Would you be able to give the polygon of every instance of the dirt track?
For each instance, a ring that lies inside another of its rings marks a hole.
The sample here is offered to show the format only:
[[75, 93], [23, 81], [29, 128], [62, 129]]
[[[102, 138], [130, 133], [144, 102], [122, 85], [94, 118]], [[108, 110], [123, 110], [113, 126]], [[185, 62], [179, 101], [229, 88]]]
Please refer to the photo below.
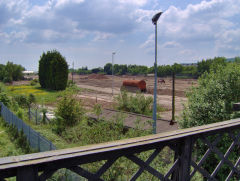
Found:
[[[120, 92], [120, 88], [122, 84], [122, 81], [127, 79], [134, 80], [145, 80], [147, 84], [147, 93], [143, 94], [146, 96], [153, 96], [153, 91], [154, 79], [153, 77], [139, 76], [116, 76], [112, 79], [112, 75], [99, 75], [94, 74], [90, 75], [74, 75], [74, 80], [80, 88], [86, 89], [79, 96], [82, 100], [86, 100], [87, 106], [90, 106], [97, 102], [101, 104], [106, 108], [112, 108], [113, 99], [112, 92], [112, 80], [114, 80], [113, 86], [113, 90], [114, 96], [118, 95]], [[164, 119], [170, 120], [171, 119], [172, 89], [172, 82], [171, 78], [164, 78], [165, 82], [166, 83], [158, 84], [158, 90], [157, 101], [159, 104], [167, 109], [167, 111], [162, 113], [161, 116]], [[188, 88], [197, 83], [195, 79], [175, 79], [175, 88], [176, 92], [175, 93], [176, 97], [175, 98], [176, 116], [178, 116], [183, 108], [182, 104], [187, 100], [185, 96], [185, 92]]]

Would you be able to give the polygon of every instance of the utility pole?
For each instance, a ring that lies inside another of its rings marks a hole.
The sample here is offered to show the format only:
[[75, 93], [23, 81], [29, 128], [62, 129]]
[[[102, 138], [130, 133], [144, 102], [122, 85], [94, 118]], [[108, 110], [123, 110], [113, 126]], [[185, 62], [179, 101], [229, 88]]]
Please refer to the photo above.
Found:
[[113, 95], [113, 91], [114, 77], [114, 56], [116, 53], [117, 52], [112, 52], [112, 97]]
[[72, 67], [73, 67], [72, 70], [72, 82], [73, 84], [73, 80], [74, 68], [74, 62], [73, 60]]
[[156, 130], [157, 122], [156, 124], [157, 114], [157, 22], [162, 13], [163, 12], [158, 12], [160, 13], [155, 14], [152, 19], [152, 22], [155, 26], [155, 60], [154, 67], [155, 71], [154, 88], [154, 92], [153, 109], [153, 134], [156, 134], [157, 131]]
[[173, 125], [175, 120], [175, 73], [173, 70], [172, 77], [172, 118], [170, 122], [170, 125]]

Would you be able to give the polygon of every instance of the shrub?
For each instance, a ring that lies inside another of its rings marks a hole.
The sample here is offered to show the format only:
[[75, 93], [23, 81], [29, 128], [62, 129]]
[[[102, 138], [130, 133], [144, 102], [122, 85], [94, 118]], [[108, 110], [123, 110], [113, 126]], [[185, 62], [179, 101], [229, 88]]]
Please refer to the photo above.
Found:
[[97, 116], [97, 120], [99, 120], [100, 116], [102, 113], [102, 108], [100, 104], [95, 104], [93, 109], [93, 113]]
[[63, 90], [65, 89], [67, 85], [68, 75], [68, 67], [67, 63], [65, 59], [58, 51], [54, 50], [53, 51], [49, 51], [45, 54], [44, 52], [40, 58], [39, 63], [39, 82], [42, 88], [46, 88], [54, 90]]
[[[232, 63], [225, 66], [220, 65], [210, 70], [210, 73], [206, 73], [201, 76], [199, 80], [199, 85], [196, 87], [192, 87], [187, 94], [188, 101], [184, 108], [182, 118], [179, 122], [179, 125], [183, 128], [198, 126], [206, 124], [218, 122], [230, 119], [233, 117], [239, 116], [239, 114], [233, 114], [232, 103], [239, 102], [240, 100], [240, 64]], [[216, 164], [219, 159], [214, 153], [209, 158], [207, 162], [202, 166], [211, 171], [215, 169]], [[227, 150], [232, 141], [226, 134], [223, 135], [222, 142], [218, 144], [218, 148], [223, 152]], [[217, 180], [224, 180], [226, 176], [226, 172], [228, 168], [222, 167], [218, 173]], [[196, 146], [198, 151], [198, 157], [200, 152], [203, 155], [206, 150], [204, 144], [198, 141]], [[231, 154], [231, 159], [236, 160], [239, 154], [238, 151], [234, 150]], [[208, 139], [212, 140], [216, 138], [214, 136], [210, 136]]]
[[209, 73], [205, 73], [199, 80], [199, 87], [192, 87], [190, 91], [187, 94], [188, 101], [184, 108], [183, 115], [183, 119], [179, 121], [181, 127], [185, 128], [195, 126], [218, 122], [225, 120], [230, 119], [233, 112], [232, 107], [232, 103], [240, 101], [240, 64], [233, 63], [235, 64], [228, 64], [226, 67], [220, 66], [215, 70]]
[[13, 100], [17, 102], [20, 107], [24, 108], [28, 107], [28, 100], [27, 96], [23, 95], [17, 95], [13, 97]]
[[2, 102], [5, 106], [10, 107], [11, 104], [11, 100], [9, 98], [6, 93], [2, 92], [0, 94], [0, 102]]
[[55, 115], [56, 115], [55, 126], [55, 131], [59, 132], [67, 127], [72, 126], [76, 124], [82, 119], [84, 112], [83, 108], [79, 101], [75, 100], [77, 99], [72, 95], [66, 94], [68, 95], [64, 95], [62, 99], [59, 101]]
[[32, 81], [31, 79], [30, 85], [33, 86], [37, 85], [38, 81], [38, 79], [33, 79]]
[[136, 96], [130, 95], [125, 91], [123, 91], [115, 98], [117, 103], [117, 104], [116, 108], [119, 110], [130, 112], [147, 115], [151, 115], [152, 114], [152, 110], [153, 98], [151, 97], [146, 97], [142, 94], [141, 93], [137, 93]]

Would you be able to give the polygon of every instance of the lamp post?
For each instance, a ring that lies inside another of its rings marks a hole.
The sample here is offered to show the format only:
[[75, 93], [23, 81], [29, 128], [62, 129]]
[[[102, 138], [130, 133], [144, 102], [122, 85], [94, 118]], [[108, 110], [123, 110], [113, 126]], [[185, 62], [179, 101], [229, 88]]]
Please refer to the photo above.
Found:
[[156, 134], [156, 127], [157, 111], [157, 22], [162, 13], [163, 12], [158, 12], [160, 13], [155, 14], [152, 19], [152, 22], [155, 26], [155, 62], [154, 64], [155, 72], [154, 89], [154, 93], [153, 110], [153, 133]]
[[113, 95], [113, 89], [114, 77], [113, 78], [114, 72], [114, 56], [116, 53], [117, 52], [112, 52], [112, 97]]

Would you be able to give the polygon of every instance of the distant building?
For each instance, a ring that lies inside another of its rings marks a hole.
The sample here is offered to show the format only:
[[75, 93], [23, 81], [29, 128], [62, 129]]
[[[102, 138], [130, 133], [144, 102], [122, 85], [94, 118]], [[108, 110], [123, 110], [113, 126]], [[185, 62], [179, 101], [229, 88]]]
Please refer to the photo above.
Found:
[[39, 73], [35, 71], [34, 71], [23, 71], [23, 74], [26, 75], [34, 75]]
[[197, 66], [197, 63], [180, 63], [180, 65], [185, 66]]

